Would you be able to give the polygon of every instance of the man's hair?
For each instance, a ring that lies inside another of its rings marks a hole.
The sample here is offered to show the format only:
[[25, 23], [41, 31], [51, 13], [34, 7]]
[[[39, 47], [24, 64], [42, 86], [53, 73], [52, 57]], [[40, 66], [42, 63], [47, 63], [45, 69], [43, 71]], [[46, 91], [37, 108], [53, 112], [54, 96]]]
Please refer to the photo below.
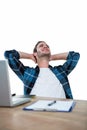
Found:
[[33, 50], [33, 53], [37, 52], [37, 48], [38, 44], [42, 43], [40, 42], [45, 42], [43, 41], [38, 41], [35, 46]]

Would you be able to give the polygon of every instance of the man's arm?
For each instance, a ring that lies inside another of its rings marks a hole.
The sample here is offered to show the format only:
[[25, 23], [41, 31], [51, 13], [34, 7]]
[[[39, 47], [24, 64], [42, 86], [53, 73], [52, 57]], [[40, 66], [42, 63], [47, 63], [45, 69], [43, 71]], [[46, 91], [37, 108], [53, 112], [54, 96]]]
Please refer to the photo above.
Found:
[[22, 63], [19, 59], [20, 59], [20, 55], [18, 51], [14, 50], [6, 50], [4, 53], [5, 58], [8, 60], [8, 63], [10, 67], [23, 82], [23, 77], [25, 69], [24, 65]]
[[66, 52], [62, 53], [51, 55], [50, 61], [55, 60], [66, 60], [69, 53], [70, 52]]
[[77, 52], [71, 51], [69, 52], [57, 54], [51, 56], [50, 60], [66, 60], [62, 66], [66, 74], [68, 75], [76, 66], [80, 57], [80, 54]]
[[26, 53], [22, 52], [19, 52], [15, 50], [8, 50], [4, 52], [4, 55], [5, 57], [8, 61], [9, 65], [11, 68], [22, 81], [23, 81], [24, 71], [25, 71], [25, 67], [21, 61], [19, 60], [20, 58], [29, 59], [34, 59], [32, 57], [34, 56], [31, 54]]
[[21, 59], [30, 59], [34, 61], [35, 63], [36, 61], [34, 55], [32, 54], [27, 53], [19, 51], [18, 53], [19, 53]]

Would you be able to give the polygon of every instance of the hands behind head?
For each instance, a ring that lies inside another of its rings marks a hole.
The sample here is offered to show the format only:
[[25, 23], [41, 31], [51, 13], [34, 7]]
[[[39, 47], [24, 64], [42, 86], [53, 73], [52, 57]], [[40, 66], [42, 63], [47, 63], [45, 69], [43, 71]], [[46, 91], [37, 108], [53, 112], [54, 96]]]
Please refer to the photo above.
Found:
[[34, 54], [31, 54], [31, 60], [32, 60], [36, 63], [37, 63], [36, 56], [35, 58]]

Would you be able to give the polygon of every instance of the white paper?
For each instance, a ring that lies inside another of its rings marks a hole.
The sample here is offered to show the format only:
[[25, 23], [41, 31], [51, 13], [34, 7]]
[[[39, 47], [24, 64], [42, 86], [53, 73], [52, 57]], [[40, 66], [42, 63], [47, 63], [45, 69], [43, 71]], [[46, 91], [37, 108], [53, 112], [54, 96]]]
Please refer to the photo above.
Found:
[[59, 101], [59, 100], [55, 102], [57, 103], [55, 103], [50, 106], [48, 104], [53, 102], [53, 100], [49, 101], [51, 100], [38, 100], [37, 102], [33, 103], [33, 104], [28, 106], [23, 109], [26, 110], [36, 110], [49, 111], [68, 111], [66, 112], [70, 111], [70, 110], [73, 106], [73, 104], [76, 103], [72, 100], [68, 101]]

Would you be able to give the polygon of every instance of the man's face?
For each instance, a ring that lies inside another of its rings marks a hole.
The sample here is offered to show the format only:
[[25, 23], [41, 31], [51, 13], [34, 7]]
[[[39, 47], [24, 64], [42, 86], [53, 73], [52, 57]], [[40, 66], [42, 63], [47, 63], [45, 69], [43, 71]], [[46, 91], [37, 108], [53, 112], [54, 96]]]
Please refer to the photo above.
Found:
[[42, 42], [38, 44], [37, 47], [37, 55], [39, 58], [42, 57], [46, 57], [50, 58], [51, 53], [50, 50], [49, 46], [44, 42]]

